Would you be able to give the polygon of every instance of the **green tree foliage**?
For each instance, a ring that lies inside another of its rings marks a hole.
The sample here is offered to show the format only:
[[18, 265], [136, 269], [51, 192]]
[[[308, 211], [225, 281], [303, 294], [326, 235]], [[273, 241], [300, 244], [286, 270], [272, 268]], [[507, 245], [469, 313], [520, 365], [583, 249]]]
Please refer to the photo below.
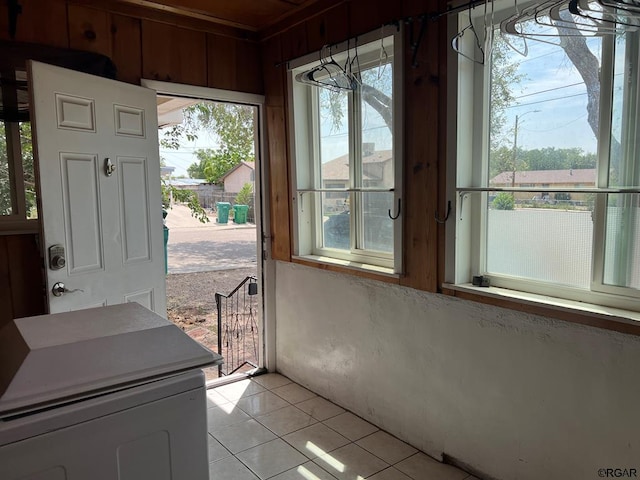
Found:
[[514, 62], [512, 57], [508, 55], [510, 48], [501, 35], [495, 35], [491, 53], [491, 71], [492, 75], [490, 97], [491, 95], [490, 137], [492, 142], [491, 148], [495, 150], [505, 145], [505, 142], [511, 141], [511, 138], [505, 138], [503, 134], [506, 121], [506, 109], [515, 104], [514, 89], [526, 76], [518, 72], [519, 66], [519, 62]]
[[[33, 218], [37, 215], [35, 211], [36, 207], [36, 194], [32, 143], [31, 126], [29, 122], [21, 122], [19, 126], [20, 130], [20, 136], [23, 172], [24, 182], [24, 186], [18, 185], [17, 188], [24, 188], [26, 202], [27, 218]], [[4, 122], [0, 122], [0, 215], [8, 215], [14, 213], [12, 195], [12, 185], [13, 179], [9, 166], [11, 161], [8, 150], [6, 136], [6, 128]]]
[[493, 207], [498, 210], [514, 210], [515, 206], [514, 196], [510, 193], [505, 192], [501, 192], [497, 194], [492, 203]]
[[179, 149], [181, 139], [185, 138], [190, 141], [197, 139], [199, 131], [203, 129], [208, 130], [218, 146], [212, 149], [199, 149], [195, 153], [199, 161], [188, 168], [189, 177], [194, 178], [203, 178], [212, 183], [218, 183], [224, 174], [242, 161], [255, 161], [254, 142], [254, 108], [249, 106], [232, 104], [209, 102], [202, 102], [183, 109], [184, 119], [182, 124], [174, 126], [163, 133], [161, 144], [164, 148], [173, 149]]
[[[514, 168], [513, 161], [513, 149], [505, 146], [501, 146], [491, 151], [491, 159], [489, 163], [490, 167], [489, 175], [489, 179], [493, 178], [497, 175], [503, 172], [513, 172]], [[524, 162], [518, 161], [518, 170], [522, 170], [526, 169]], [[518, 151], [520, 154], [520, 149]]]
[[192, 163], [187, 169], [188, 177], [195, 179], [205, 179], [206, 177], [205, 172], [204, 174], [204, 169], [206, 165], [206, 161], [201, 160], [196, 163]]
[[[225, 152], [225, 151], [210, 149], [201, 149], [194, 152], [199, 160], [199, 165], [202, 165], [202, 169], [204, 176], [208, 183], [218, 184], [224, 175], [246, 158], [236, 152], [232, 151]], [[253, 156], [248, 161], [254, 161]]]
[[9, 171], [9, 163], [7, 151], [5, 127], [4, 122], [0, 122], [0, 215], [7, 215], [12, 213], [12, 206], [11, 187]]
[[[582, 169], [591, 169], [596, 168], [596, 153], [585, 153], [582, 148], [566, 148], [544, 147], [546, 148], [527, 150], [518, 148], [517, 155], [517, 171], [557, 170]], [[505, 146], [502, 146], [492, 151], [491, 155], [490, 172], [490, 179], [503, 172], [513, 172], [513, 149]]]
[[203, 207], [200, 205], [197, 193], [191, 190], [179, 189], [172, 185], [168, 184], [163, 179], [162, 184], [162, 202], [164, 208], [171, 208], [171, 200], [186, 204], [191, 211], [191, 215], [202, 223], [206, 223], [210, 221]]
[[253, 185], [250, 183], [245, 183], [241, 189], [236, 196], [234, 202], [238, 205], [250, 205], [253, 198]]
[[21, 122], [20, 127], [21, 151], [22, 155], [23, 171], [26, 204], [28, 218], [34, 218], [37, 216], [36, 209], [36, 181], [35, 176], [31, 126], [30, 122]]
[[528, 170], [552, 170], [575, 169], [581, 169], [596, 168], [596, 153], [585, 153], [582, 148], [567, 148], [557, 149], [554, 147], [545, 147], [547, 148], [518, 151], [518, 157], [526, 165]]

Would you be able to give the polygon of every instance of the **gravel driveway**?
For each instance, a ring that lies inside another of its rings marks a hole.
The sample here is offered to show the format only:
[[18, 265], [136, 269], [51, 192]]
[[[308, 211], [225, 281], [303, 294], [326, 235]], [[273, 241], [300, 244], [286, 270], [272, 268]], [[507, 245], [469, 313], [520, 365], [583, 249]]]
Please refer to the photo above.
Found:
[[[217, 352], [217, 317], [215, 293], [229, 293], [248, 276], [257, 275], [256, 258], [255, 227], [216, 226], [215, 223], [201, 224], [190, 216], [189, 210], [185, 206], [177, 205], [167, 215], [167, 225], [170, 230], [168, 254], [169, 254], [169, 273], [166, 278], [168, 318], [193, 338], [212, 350]], [[218, 377], [217, 368], [205, 370], [208, 380]], [[176, 271], [189, 273], [171, 273]]]

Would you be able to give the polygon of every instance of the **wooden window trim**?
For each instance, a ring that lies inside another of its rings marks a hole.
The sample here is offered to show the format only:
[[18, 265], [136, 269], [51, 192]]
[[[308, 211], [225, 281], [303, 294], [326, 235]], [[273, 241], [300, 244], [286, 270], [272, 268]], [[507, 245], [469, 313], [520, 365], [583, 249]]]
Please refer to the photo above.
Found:
[[309, 257], [292, 256], [291, 262], [296, 264], [327, 271], [355, 276], [397, 285], [400, 284], [400, 275], [396, 274], [391, 274], [379, 273], [372, 270], [361, 269], [356, 266], [351, 266], [340, 265], [331, 261], [324, 261], [317, 259], [313, 259]]

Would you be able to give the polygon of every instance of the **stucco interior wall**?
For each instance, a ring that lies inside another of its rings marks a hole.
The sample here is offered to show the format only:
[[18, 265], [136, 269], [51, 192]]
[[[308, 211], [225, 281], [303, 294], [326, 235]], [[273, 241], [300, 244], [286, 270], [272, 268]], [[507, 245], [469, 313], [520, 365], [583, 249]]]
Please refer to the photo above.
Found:
[[640, 338], [569, 323], [288, 263], [276, 262], [276, 370], [439, 459], [443, 454], [485, 476], [499, 479], [596, 478], [598, 467], [636, 467], [640, 473], [640, 409], [636, 408], [640, 392]]

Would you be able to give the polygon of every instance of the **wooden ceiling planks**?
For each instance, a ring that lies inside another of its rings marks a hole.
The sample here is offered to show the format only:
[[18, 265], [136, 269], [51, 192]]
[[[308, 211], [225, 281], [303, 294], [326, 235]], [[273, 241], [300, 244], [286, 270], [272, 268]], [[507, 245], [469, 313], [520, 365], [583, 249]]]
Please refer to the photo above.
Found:
[[213, 2], [209, 0], [117, 0], [118, 2], [199, 19], [210, 22], [253, 32], [261, 31], [277, 23], [303, 9], [317, 2], [317, 0], [229, 0]]

